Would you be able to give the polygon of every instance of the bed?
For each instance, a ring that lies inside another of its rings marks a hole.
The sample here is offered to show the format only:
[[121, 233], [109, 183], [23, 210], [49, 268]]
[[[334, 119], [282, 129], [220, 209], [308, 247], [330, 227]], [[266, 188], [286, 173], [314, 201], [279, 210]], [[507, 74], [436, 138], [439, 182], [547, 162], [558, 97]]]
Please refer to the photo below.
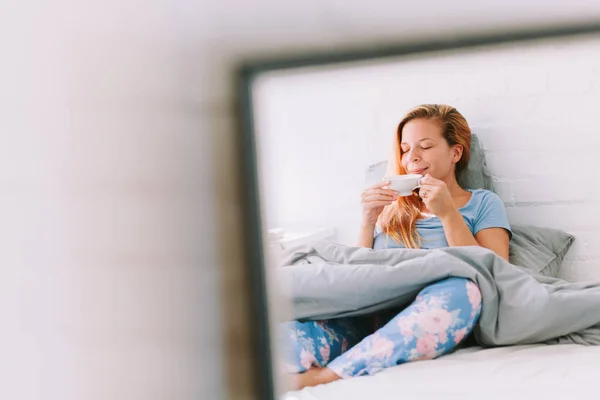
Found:
[[354, 248], [332, 243], [319, 243], [292, 251], [278, 273], [283, 288], [288, 288], [295, 319], [327, 319], [375, 311], [411, 290], [419, 291], [418, 285], [412, 290], [413, 278], [437, 281], [444, 276], [464, 276], [460, 269], [479, 271], [468, 278], [478, 283], [482, 292], [483, 308], [476, 331], [477, 343], [488, 344], [463, 348], [436, 360], [412, 362], [386, 369], [375, 375], [342, 380], [285, 394], [283, 400], [365, 399], [370, 400], [401, 399], [551, 399], [600, 398], [600, 282], [570, 283], [556, 278], [535, 274], [529, 269], [513, 265], [489, 251], [476, 246], [472, 247], [397, 251]]
[[329, 384], [306, 388], [300, 391], [288, 392], [281, 400], [376, 400], [441, 399], [481, 400], [510, 399], [592, 399], [600, 397], [600, 346], [587, 346], [575, 344], [554, 345], [536, 344], [491, 348], [469, 347], [434, 360], [409, 363], [387, 369], [375, 375], [337, 381]]
[[[285, 394], [282, 400], [318, 400], [341, 399], [347, 400], [430, 399], [492, 400], [497, 399], [553, 399], [600, 398], [600, 346], [590, 346], [577, 343], [600, 344], [600, 324], [589, 335], [581, 338], [570, 337], [575, 343], [561, 344], [535, 344], [504, 346], [490, 348], [472, 347], [464, 348], [435, 360], [414, 362], [387, 369], [375, 375], [342, 380]], [[574, 236], [562, 230], [513, 224], [510, 246], [510, 263], [535, 274], [540, 282], [567, 287], [567, 282], [555, 282], [563, 260], [574, 240]], [[327, 319], [345, 310], [329, 302], [338, 287], [352, 287], [363, 298], [367, 297], [365, 283], [379, 294], [385, 289], [366, 279], [370, 273], [358, 272], [360, 284], [353, 285], [354, 280], [341, 273], [330, 273], [335, 267], [329, 266], [323, 271], [290, 274], [289, 282], [304, 282], [306, 288], [319, 287], [328, 295], [321, 298], [310, 290], [301, 290], [295, 308], [301, 318]], [[562, 319], [572, 319], [553, 327], [572, 326], [574, 331], [576, 325], [593, 314], [595, 322], [600, 321], [600, 309], [595, 298], [586, 310], [578, 308], [585, 302], [576, 301], [566, 307], [548, 306], [544, 319], [543, 313], [532, 313], [517, 321], [516, 313], [508, 317], [504, 309], [503, 327], [520, 326], [527, 330], [538, 330], [539, 340], [520, 338], [527, 343], [546, 340], [544, 324], [552, 314], [558, 313]], [[465, 187], [492, 188], [488, 174], [480, 174], [486, 169], [484, 154], [476, 135], [472, 135], [472, 157]], [[509, 308], [524, 309], [529, 304], [541, 304], [533, 299], [536, 291], [532, 285], [518, 292], [514, 283], [507, 282], [505, 293], [512, 293], [517, 297], [509, 301]], [[347, 249], [338, 248], [327, 252], [320, 244], [312, 243], [318, 254], [335, 254], [335, 257], [321, 260], [305, 259], [310, 263], [331, 262], [343, 264], [354, 257], [340, 257]], [[357, 257], [363, 262], [382, 265], [374, 254]], [[450, 263], [440, 261], [433, 263], [436, 271], [447, 267]], [[369, 304], [352, 303], [347, 309], [358, 309]], [[489, 340], [496, 332], [488, 326]], [[383, 299], [377, 298], [372, 304], [380, 304]], [[401, 286], [401, 281], [394, 283], [390, 287]], [[316, 318], [321, 309], [328, 311]], [[310, 265], [303, 265], [301, 269], [309, 269]], [[498, 279], [493, 279], [495, 285], [501, 283]], [[380, 179], [380, 172], [372, 179]], [[291, 257], [284, 265], [291, 265]], [[531, 323], [532, 318], [537, 318], [537, 323]], [[349, 265], [341, 267], [348, 270]]]

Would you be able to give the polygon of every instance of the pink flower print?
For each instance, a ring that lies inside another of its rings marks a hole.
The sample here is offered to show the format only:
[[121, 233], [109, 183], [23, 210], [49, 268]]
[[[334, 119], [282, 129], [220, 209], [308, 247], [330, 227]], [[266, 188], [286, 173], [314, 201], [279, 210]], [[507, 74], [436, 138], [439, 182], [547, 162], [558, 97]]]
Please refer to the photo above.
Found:
[[416, 349], [419, 354], [418, 360], [422, 360], [431, 359], [435, 358], [436, 354], [436, 346], [437, 348], [436, 337], [433, 335], [429, 334], [424, 336], [417, 339], [416, 345]]
[[300, 364], [306, 369], [310, 369], [312, 366], [317, 364], [317, 362], [316, 358], [314, 354], [304, 349], [302, 349], [300, 355]]
[[324, 344], [324, 345], [320, 347], [319, 351], [321, 356], [323, 360], [323, 365], [329, 361], [330, 353], [330, 348], [329, 344]]
[[300, 331], [295, 329], [292, 329], [288, 331], [289, 337], [292, 341], [297, 341], [300, 335], [301, 335]]
[[387, 339], [377, 334], [373, 334], [370, 340], [371, 342], [371, 348], [370, 355], [377, 358], [387, 358], [392, 356], [394, 348], [394, 343], [390, 340]]
[[454, 340], [455, 344], [458, 344], [463, 340], [467, 333], [467, 327], [463, 328], [454, 332]]
[[406, 316], [402, 316], [398, 318], [397, 323], [398, 326], [402, 335], [405, 336], [411, 337], [415, 335], [413, 328], [415, 324], [415, 319], [413, 314]]
[[431, 296], [428, 301], [428, 306], [431, 308], [442, 308], [446, 303], [446, 299], [445, 299], [441, 296]]
[[474, 318], [478, 311], [481, 304], [481, 293], [479, 288], [476, 284], [469, 280], [466, 284], [467, 294], [469, 301], [471, 305], [472, 309], [471, 317]]
[[447, 342], [448, 338], [448, 336], [446, 332], [443, 332], [438, 335], [438, 339], [440, 344], [445, 344]]
[[361, 359], [365, 357], [365, 353], [363, 348], [355, 346], [356, 347], [351, 348], [345, 355], [346, 358], [352, 360], [357, 360]]
[[346, 339], [344, 338], [343, 337], [341, 347], [341, 351], [342, 353], [346, 351], [348, 348], [348, 343]]
[[412, 306], [415, 310], [417, 312], [423, 312], [430, 308], [428, 307], [427, 303], [423, 300], [419, 301], [415, 301]]
[[420, 320], [420, 325], [424, 332], [429, 333], [435, 334], [439, 334], [448, 330], [451, 324], [452, 324], [453, 316], [449, 311], [442, 309], [430, 309], [422, 314]]

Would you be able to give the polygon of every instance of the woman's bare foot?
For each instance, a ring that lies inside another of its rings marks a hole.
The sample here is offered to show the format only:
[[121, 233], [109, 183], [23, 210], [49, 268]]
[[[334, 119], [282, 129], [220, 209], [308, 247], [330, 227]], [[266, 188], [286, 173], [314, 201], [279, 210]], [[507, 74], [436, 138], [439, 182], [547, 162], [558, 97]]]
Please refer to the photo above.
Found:
[[293, 375], [290, 380], [291, 382], [291, 390], [300, 390], [308, 386], [314, 386], [329, 383], [341, 379], [337, 374], [330, 369], [325, 367], [313, 367], [308, 370], [302, 373]]

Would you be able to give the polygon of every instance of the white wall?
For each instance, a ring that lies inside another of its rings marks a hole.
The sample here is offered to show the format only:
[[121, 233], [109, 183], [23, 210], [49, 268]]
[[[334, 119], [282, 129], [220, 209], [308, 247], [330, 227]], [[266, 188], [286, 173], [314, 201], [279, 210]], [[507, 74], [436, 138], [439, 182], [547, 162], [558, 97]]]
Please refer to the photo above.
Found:
[[283, 2], [271, 0], [213, 2], [188, 0], [22, 1], [0, 4], [0, 103], [0, 155], [0, 236], [3, 240], [0, 255], [0, 294], [1, 340], [0, 397], [8, 399], [196, 399], [251, 398], [254, 359], [244, 328], [250, 324], [244, 283], [248, 273], [241, 255], [239, 178], [235, 156], [236, 135], [232, 122], [233, 86], [232, 71], [244, 57], [314, 49], [328, 50], [385, 41], [412, 40], [441, 35], [553, 23], [600, 16], [600, 6], [593, 0], [567, 5], [561, 0], [544, 1], [544, 6], [513, 0], [488, 4], [474, 0], [411, 4], [382, 2], [323, 1]]
[[465, 115], [473, 131], [480, 135], [497, 191], [506, 204], [511, 222], [563, 229], [576, 235], [577, 240], [561, 273], [567, 279], [600, 279], [600, 254], [593, 242], [600, 239], [600, 227], [596, 215], [600, 215], [600, 188], [597, 184], [597, 155], [600, 151], [600, 127], [595, 110], [600, 102], [600, 34], [573, 38], [538, 41], [526, 44], [498, 46], [347, 64], [341, 66], [315, 67], [264, 74], [256, 83], [257, 121], [265, 210], [269, 226], [326, 226], [336, 229], [338, 242], [353, 245], [357, 238], [361, 219], [360, 194], [364, 187], [364, 174], [366, 166], [387, 158], [392, 154], [396, 126], [405, 111], [420, 103], [445, 103], [454, 105]]

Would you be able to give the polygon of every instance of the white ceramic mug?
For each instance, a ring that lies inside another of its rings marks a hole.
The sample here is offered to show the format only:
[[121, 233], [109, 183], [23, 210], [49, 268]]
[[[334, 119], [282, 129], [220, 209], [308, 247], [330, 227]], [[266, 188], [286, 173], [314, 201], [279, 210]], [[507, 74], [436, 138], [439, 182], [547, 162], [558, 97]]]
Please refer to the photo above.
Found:
[[384, 181], [390, 181], [389, 188], [397, 191], [400, 196], [407, 196], [411, 195], [414, 189], [419, 188], [421, 183], [422, 175], [418, 174], [408, 174], [404, 175], [400, 175], [388, 176], [383, 178]]

